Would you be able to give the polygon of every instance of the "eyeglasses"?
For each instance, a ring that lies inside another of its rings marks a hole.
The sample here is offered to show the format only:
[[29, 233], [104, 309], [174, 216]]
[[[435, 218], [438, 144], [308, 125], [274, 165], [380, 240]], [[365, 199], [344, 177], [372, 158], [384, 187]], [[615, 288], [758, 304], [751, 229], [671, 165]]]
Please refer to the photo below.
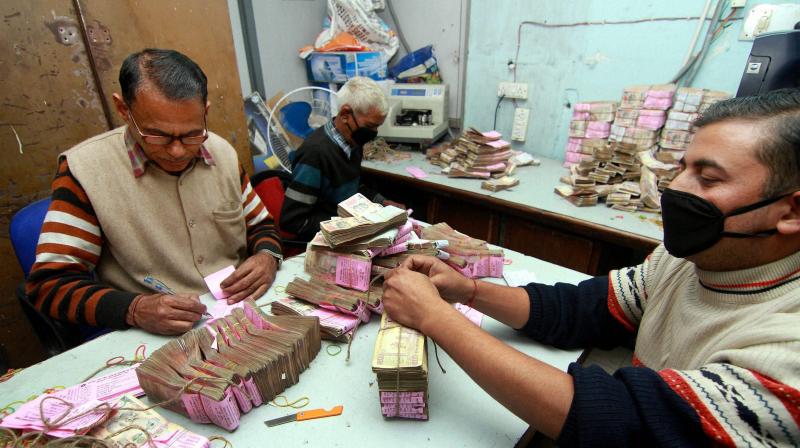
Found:
[[202, 135], [196, 136], [183, 136], [161, 135], [147, 135], [142, 133], [131, 113], [129, 107], [128, 111], [128, 115], [133, 123], [136, 130], [145, 142], [149, 144], [165, 146], [170, 144], [177, 139], [184, 145], [200, 145], [208, 139], [208, 132], [206, 124], [206, 119], [204, 114], [204, 127]]

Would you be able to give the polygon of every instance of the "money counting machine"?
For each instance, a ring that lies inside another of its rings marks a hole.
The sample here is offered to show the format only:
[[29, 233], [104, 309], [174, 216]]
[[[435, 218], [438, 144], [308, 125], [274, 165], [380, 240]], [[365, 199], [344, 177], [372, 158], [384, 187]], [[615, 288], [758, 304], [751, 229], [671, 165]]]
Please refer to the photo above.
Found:
[[393, 84], [390, 88], [388, 98], [389, 108], [386, 119], [378, 130], [378, 135], [388, 141], [408, 143], [430, 143], [436, 140], [446, 132], [448, 127], [448, 90], [446, 84]]

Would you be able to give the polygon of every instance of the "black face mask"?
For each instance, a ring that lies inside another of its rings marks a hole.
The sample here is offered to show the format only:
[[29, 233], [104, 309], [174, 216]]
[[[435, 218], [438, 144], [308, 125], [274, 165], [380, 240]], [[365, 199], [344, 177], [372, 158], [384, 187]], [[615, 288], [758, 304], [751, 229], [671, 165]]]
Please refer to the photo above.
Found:
[[737, 233], [724, 231], [724, 223], [726, 218], [746, 213], [773, 203], [792, 193], [784, 194], [766, 199], [737, 209], [725, 215], [711, 202], [692, 194], [667, 188], [664, 192], [661, 199], [662, 216], [664, 227], [664, 243], [668, 252], [675, 257], [682, 258], [696, 254], [715, 245], [722, 237], [742, 238], [767, 237], [777, 233], [777, 229], [773, 228], [755, 233]]
[[352, 113], [353, 119], [357, 127], [354, 131], [351, 128], [351, 137], [354, 142], [358, 145], [362, 147], [367, 143], [373, 140], [377, 137], [378, 132], [372, 129], [361, 127], [356, 118], [354, 113]]

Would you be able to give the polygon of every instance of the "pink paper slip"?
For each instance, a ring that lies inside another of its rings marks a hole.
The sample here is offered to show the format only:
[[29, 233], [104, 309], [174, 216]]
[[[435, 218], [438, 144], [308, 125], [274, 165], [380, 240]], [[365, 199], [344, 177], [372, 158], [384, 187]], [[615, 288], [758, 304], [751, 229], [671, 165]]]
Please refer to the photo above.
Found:
[[229, 294], [225, 294], [219, 284], [232, 274], [235, 270], [234, 266], [231, 265], [205, 277], [204, 280], [207, 285], [209, 290], [217, 300], [221, 300], [227, 298]]
[[418, 179], [423, 179], [427, 177], [428, 177], [427, 173], [425, 172], [421, 169], [417, 167], [413, 166], [408, 166], [410, 167], [406, 167], [406, 171], [414, 177]]
[[487, 138], [492, 139], [499, 139], [502, 135], [498, 131], [494, 130], [491, 131], [483, 132], [482, 135]]
[[[21, 429], [44, 429], [39, 408], [39, 403], [46, 400], [43, 407], [45, 417], [51, 420], [55, 420], [66, 411], [67, 406], [62, 400], [73, 404], [76, 408], [69, 415], [78, 415], [77, 409], [87, 410], [103, 402], [112, 402], [127, 393], [137, 396], [144, 395], [135, 372], [138, 364], [92, 380], [49, 394], [44, 394], [20, 407], [16, 412], [4, 418], [0, 426]], [[101, 414], [92, 414], [52, 430], [48, 434], [61, 437], [73, 435], [82, 428], [82, 424], [101, 418]], [[46, 399], [47, 397], [56, 397], [60, 399]]]
[[193, 393], [183, 393], [181, 396], [181, 401], [191, 420], [198, 423], [212, 423], [205, 411], [199, 394]]
[[208, 312], [211, 316], [210, 322], [211, 321], [227, 316], [235, 309], [238, 308], [244, 308], [244, 302], [242, 301], [232, 305], [228, 305], [226, 301], [220, 300], [213, 305], [209, 308]]
[[369, 285], [371, 269], [371, 260], [365, 261], [341, 256], [337, 258], [336, 269], [336, 284], [344, 287], [351, 288], [362, 291], [367, 291]]
[[486, 144], [490, 146], [498, 149], [505, 148], [511, 145], [510, 144], [510, 143], [504, 140], [498, 140], [494, 141], [491, 141]]
[[399, 253], [405, 252], [409, 249], [406, 243], [400, 243], [389, 247], [380, 252], [380, 256], [386, 256], [393, 255]]
[[482, 321], [484, 314], [472, 308], [460, 303], [456, 303], [455, 306], [456, 309], [463, 314], [472, 322], [480, 328]]
[[224, 397], [221, 401], [215, 401], [209, 398], [204, 395], [200, 395], [202, 406], [206, 414], [212, 423], [225, 429], [232, 431], [239, 426], [240, 418], [241, 414], [230, 386], [226, 390]]
[[[58, 399], [54, 399], [52, 395], [43, 394], [43, 395], [21, 406], [17, 411], [2, 419], [1, 427], [37, 431], [46, 429], [42, 417], [52, 424], [60, 422], [67, 422], [45, 431], [50, 435], [61, 438], [79, 434], [85, 434], [87, 430], [107, 416], [107, 411], [102, 407], [94, 411], [102, 402], [98, 400], [90, 400], [82, 402], [72, 402], [75, 406], [70, 409], [68, 404]], [[78, 418], [72, 419], [80, 414], [85, 414]]]

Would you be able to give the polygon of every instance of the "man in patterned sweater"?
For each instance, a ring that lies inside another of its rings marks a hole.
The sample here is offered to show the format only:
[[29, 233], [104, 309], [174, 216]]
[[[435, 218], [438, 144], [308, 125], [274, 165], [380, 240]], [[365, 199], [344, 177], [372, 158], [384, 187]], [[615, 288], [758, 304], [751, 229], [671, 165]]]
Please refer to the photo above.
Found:
[[[488, 393], [536, 429], [557, 440], [562, 446], [800, 446], [800, 190], [800, 90], [775, 91], [761, 96], [733, 99], [713, 105], [697, 122], [698, 131], [683, 160], [683, 169], [663, 195], [664, 242], [641, 264], [573, 285], [559, 283], [553, 286], [532, 283], [520, 289], [465, 279], [437, 259], [413, 258], [387, 276], [383, 298], [387, 312], [395, 320], [420, 330], [440, 344]], [[565, 373], [513, 349], [469, 322], [442, 299], [469, 302], [481, 311], [548, 344], [563, 348], [595, 347], [612, 348], [635, 336], [634, 367], [622, 368], [610, 376], [597, 366], [585, 368], [573, 363]]]
[[[60, 155], [58, 171], [52, 187], [52, 199], [38, 243], [36, 260], [26, 286], [28, 296], [39, 310], [55, 318], [83, 324], [115, 328], [140, 327], [153, 333], [178, 334], [189, 330], [206, 310], [197, 297], [207, 290], [203, 278], [233, 263], [237, 268], [222, 284], [230, 303], [261, 296], [273, 282], [282, 252], [272, 219], [253, 190], [232, 146], [222, 138], [207, 130], [206, 118], [209, 107], [206, 76], [193, 60], [175, 51], [149, 49], [130, 55], [122, 64], [119, 78], [122, 94], [112, 95], [118, 113], [127, 125], [86, 140]], [[178, 293], [153, 292], [143, 280], [150, 273]]]
[[379, 194], [366, 188], [360, 184], [361, 165], [364, 145], [376, 137], [378, 128], [385, 120], [388, 104], [383, 92], [374, 80], [363, 77], [354, 77], [342, 86], [337, 96], [339, 109], [337, 116], [310, 135], [299, 148], [292, 164], [292, 179], [287, 188], [280, 218], [280, 230], [296, 235], [297, 240], [310, 241], [319, 230], [321, 222], [336, 216], [338, 203], [359, 192], [376, 202], [382, 203], [386, 200]]

